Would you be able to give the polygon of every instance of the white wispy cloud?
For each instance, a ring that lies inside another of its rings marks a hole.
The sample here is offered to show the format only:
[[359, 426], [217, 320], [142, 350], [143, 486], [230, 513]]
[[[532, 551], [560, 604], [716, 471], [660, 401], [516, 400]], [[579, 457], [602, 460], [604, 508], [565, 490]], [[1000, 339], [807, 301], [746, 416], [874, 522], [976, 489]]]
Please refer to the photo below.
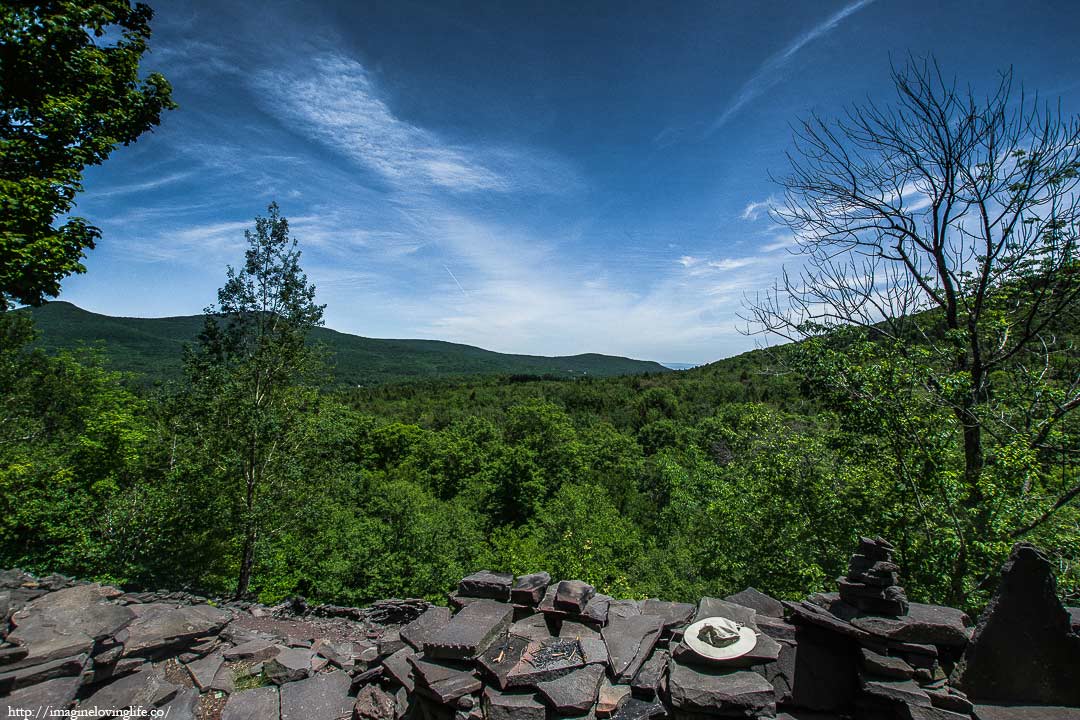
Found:
[[83, 198], [95, 199], [148, 191], [185, 180], [195, 175], [195, 170], [191, 170], [173, 173], [147, 181], [114, 186], [101, 189], [95, 189], [85, 194]]
[[775, 238], [761, 246], [761, 251], [765, 253], [770, 253], [782, 249], [789, 248], [795, 245], [796, 239], [793, 234], [788, 233], [775, 236]]
[[848, 17], [874, 2], [876, 0], [858, 0], [847, 5], [820, 23], [798, 37], [780, 51], [768, 58], [740, 89], [733, 99], [709, 129], [710, 134], [721, 128], [746, 105], [780, 80], [780, 72], [802, 48], [830, 32]]
[[572, 174], [564, 164], [513, 149], [477, 146], [449, 142], [437, 133], [402, 119], [390, 107], [372, 75], [362, 63], [339, 53], [329, 53], [316, 57], [302, 72], [295, 67], [257, 73], [254, 82], [269, 111], [280, 114], [301, 132], [371, 170], [396, 189], [411, 191], [446, 191], [454, 193], [492, 192], [503, 193], [525, 189], [535, 191], [562, 191], [563, 187], [546, 176], [555, 173]]
[[751, 201], [745, 207], [740, 216], [741, 220], [751, 221], [755, 221], [761, 217], [763, 213], [767, 213], [775, 204], [775, 198], [771, 195], [762, 201]]

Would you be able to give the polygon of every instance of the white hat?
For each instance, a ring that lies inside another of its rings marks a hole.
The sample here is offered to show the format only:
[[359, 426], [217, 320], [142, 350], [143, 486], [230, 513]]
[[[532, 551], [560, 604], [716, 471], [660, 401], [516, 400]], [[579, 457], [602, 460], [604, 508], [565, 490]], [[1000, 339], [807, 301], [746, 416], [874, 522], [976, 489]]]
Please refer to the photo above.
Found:
[[751, 651], [757, 645], [757, 636], [753, 629], [723, 617], [710, 617], [696, 622], [685, 629], [683, 640], [686, 645], [701, 657], [712, 660], [728, 660], [740, 657]]

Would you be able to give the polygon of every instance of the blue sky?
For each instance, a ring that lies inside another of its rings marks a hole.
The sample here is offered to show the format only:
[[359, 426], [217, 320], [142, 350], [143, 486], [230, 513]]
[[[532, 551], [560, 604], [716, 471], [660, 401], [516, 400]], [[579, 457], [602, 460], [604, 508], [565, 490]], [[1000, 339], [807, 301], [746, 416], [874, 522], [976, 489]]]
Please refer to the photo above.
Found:
[[244, 229], [276, 199], [298, 239], [330, 328], [366, 336], [440, 338], [501, 351], [551, 355], [598, 352], [671, 362], [707, 362], [751, 348], [759, 341], [739, 333], [742, 297], [769, 286], [785, 264], [797, 264], [788, 233], [771, 223], [765, 208], [776, 190], [768, 174], [783, 174], [791, 124], [811, 111], [833, 117], [852, 101], [889, 98], [889, 61], [934, 51], [947, 73], [984, 88], [1009, 64], [1028, 88], [1058, 99], [1070, 113], [1080, 108], [1080, 65], [1075, 47], [1080, 7], [1074, 2], [934, 2], [878, 0], [847, 2], [424, 2], [411, 0], [303, 3], [155, 1], [154, 37], [144, 67], [167, 75], [181, 109], [166, 115], [161, 127], [90, 171], [76, 212], [101, 227], [105, 236], [87, 260], [88, 274], [67, 279], [61, 298], [106, 314], [136, 316], [196, 314], [213, 301], [227, 265], [242, 261]]

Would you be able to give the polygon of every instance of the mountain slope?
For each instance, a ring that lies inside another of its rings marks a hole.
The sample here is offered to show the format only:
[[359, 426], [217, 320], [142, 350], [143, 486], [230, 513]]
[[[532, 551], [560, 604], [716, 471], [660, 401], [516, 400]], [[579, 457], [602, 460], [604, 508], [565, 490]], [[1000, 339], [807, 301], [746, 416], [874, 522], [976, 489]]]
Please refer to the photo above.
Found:
[[[575, 376], [607, 376], [670, 371], [658, 363], [597, 354], [556, 357], [504, 354], [466, 345], [440, 341], [366, 338], [317, 327], [311, 339], [328, 347], [336, 381], [344, 385], [373, 385], [391, 381], [483, 374], [513, 374]], [[183, 346], [195, 339], [202, 327], [202, 315], [159, 318], [124, 318], [91, 313], [67, 302], [57, 301], [30, 310], [40, 333], [38, 344], [49, 352], [101, 343], [113, 369], [134, 372], [151, 381], [173, 379], [180, 373]]]

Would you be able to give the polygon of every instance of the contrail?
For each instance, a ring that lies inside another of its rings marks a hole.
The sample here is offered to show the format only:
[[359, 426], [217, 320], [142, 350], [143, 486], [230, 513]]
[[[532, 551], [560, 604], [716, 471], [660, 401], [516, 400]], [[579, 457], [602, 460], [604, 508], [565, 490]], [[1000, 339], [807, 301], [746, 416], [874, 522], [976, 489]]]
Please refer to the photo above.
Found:
[[858, 0], [843, 8], [822, 22], [801, 35], [792, 43], [765, 61], [757, 71], [740, 89], [734, 100], [711, 126], [705, 135], [710, 135], [728, 122], [737, 112], [767, 89], [779, 81], [778, 73], [804, 46], [828, 33], [846, 18], [874, 2], [876, 0]]
[[447, 265], [443, 262], [443, 267], [454, 281], [458, 288], [462, 292], [463, 296], [468, 297], [468, 295], [454, 274]]

